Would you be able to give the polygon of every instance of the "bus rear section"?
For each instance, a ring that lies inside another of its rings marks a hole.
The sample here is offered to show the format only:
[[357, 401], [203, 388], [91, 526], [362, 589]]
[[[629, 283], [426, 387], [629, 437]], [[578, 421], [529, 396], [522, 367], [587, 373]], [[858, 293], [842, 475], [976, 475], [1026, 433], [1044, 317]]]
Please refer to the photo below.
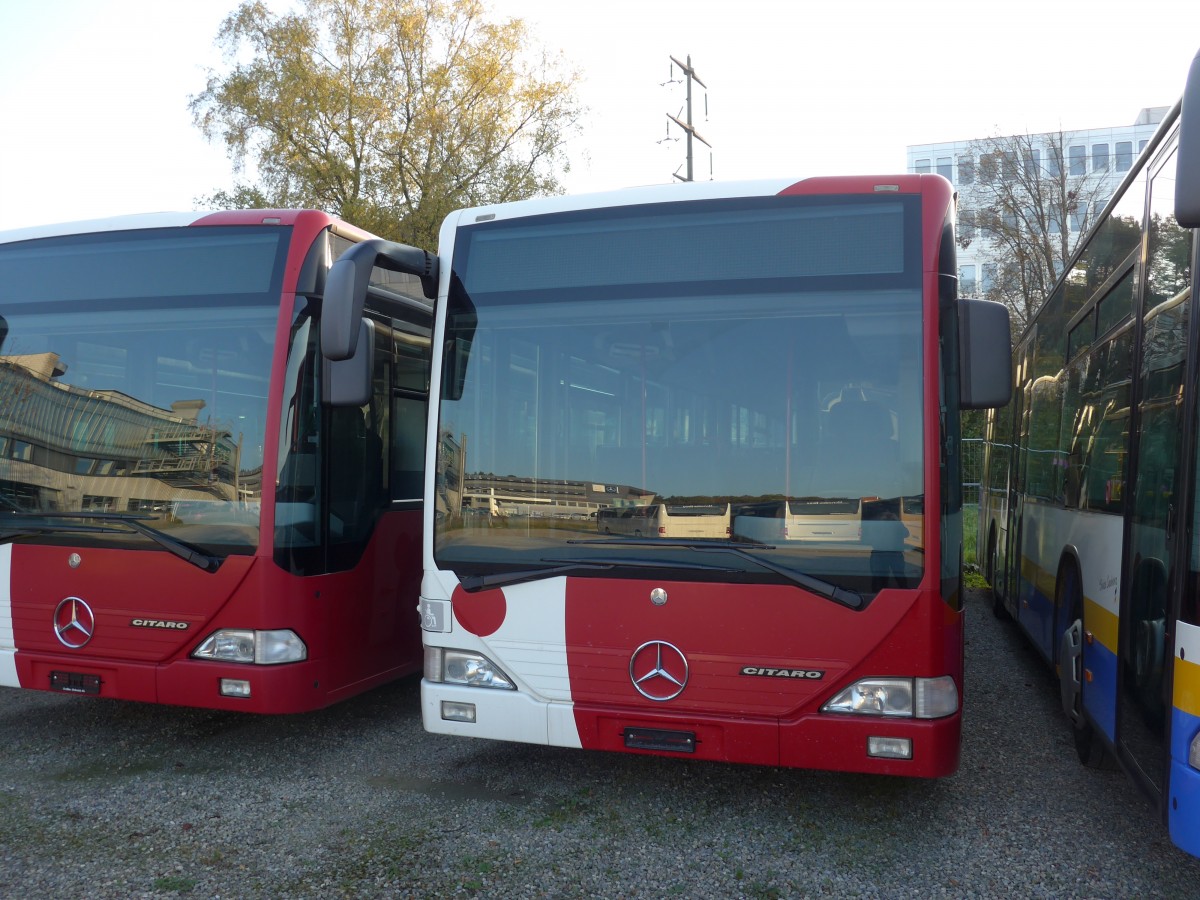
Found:
[[731, 504], [675, 504], [660, 502], [637, 507], [606, 509], [597, 512], [597, 530], [606, 534], [619, 534], [637, 537], [660, 537], [729, 539], [731, 532]]
[[[438, 319], [428, 489], [440, 513], [427, 518], [422, 606], [425, 661], [422, 697], [423, 725], [436, 733], [690, 758], [933, 777], [958, 767], [962, 685], [961, 531], [956, 454], [941, 455], [957, 438], [960, 301], [955, 297], [951, 187], [935, 175], [746, 185], [688, 186], [496, 206], [451, 215], [441, 234], [444, 303]], [[581, 522], [534, 515], [509, 515], [501, 528], [471, 528], [452, 486], [500, 473], [524, 497], [606, 506], [616, 498], [655, 498]], [[1008, 391], [1006, 351], [998, 381]]]
[[0, 685], [129, 700], [276, 714], [319, 708], [420, 667], [420, 640], [412, 610], [418, 596], [424, 430], [432, 307], [418, 286], [381, 269], [371, 274], [371, 296], [350, 326], [361, 340], [339, 360], [323, 352], [322, 325], [333, 320], [325, 288], [332, 261], [372, 237], [322, 213], [307, 210], [154, 215], [25, 230], [0, 235], [0, 283], [4, 284], [0, 336]]

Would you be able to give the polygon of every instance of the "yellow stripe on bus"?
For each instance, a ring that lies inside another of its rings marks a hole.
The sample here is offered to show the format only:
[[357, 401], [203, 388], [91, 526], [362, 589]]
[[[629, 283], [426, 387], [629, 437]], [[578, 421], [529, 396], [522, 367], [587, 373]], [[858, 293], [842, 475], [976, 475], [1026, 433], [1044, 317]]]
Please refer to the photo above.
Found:
[[1119, 617], [1094, 601], [1084, 598], [1085, 632], [1092, 635], [1096, 641], [1115, 655], [1117, 651], [1119, 624]]
[[1189, 715], [1200, 717], [1200, 664], [1187, 660], [1181, 659], [1177, 656], [1174, 662], [1173, 706]]
[[[1115, 655], [1117, 651], [1119, 620], [1117, 615], [1092, 599], [1084, 597], [1085, 631], [1091, 634], [1095, 640]], [[1021, 576], [1028, 582], [1034, 583], [1038, 591], [1053, 603], [1056, 595], [1056, 579], [1053, 575], [1040, 567], [1030, 558], [1021, 556]]]

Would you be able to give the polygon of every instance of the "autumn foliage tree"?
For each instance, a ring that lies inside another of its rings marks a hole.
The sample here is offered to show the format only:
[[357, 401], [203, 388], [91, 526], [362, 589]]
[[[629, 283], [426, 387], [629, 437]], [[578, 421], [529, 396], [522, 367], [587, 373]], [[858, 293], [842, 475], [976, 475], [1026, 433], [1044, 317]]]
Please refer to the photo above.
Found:
[[251, 171], [254, 177], [200, 201], [223, 207], [317, 207], [382, 236], [433, 249], [442, 217], [456, 208], [561, 192], [559, 176], [568, 169], [563, 145], [576, 131], [580, 110], [575, 97], [576, 74], [562, 72], [559, 60], [533, 48], [522, 20], [490, 21], [482, 0], [302, 0], [297, 13], [275, 14], [260, 0], [246, 0], [223, 22], [216, 40], [228, 59], [229, 69], [209, 72], [205, 89], [189, 100], [195, 123], [210, 140], [222, 140], [240, 175]]

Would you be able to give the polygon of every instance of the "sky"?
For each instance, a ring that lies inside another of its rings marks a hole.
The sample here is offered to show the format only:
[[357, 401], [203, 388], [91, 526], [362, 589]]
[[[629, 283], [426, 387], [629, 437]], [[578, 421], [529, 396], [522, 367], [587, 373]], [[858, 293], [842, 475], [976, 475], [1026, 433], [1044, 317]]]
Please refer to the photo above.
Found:
[[[1174, 104], [1200, 43], [1200, 7], [1178, 0], [1007, 0], [998, 3], [807, 0], [608, 0], [598, 5], [559, 0], [485, 0], [495, 18], [522, 17], [534, 42], [561, 57], [563, 66], [580, 72], [579, 99], [588, 108], [580, 135], [570, 143], [571, 169], [561, 179], [571, 194], [670, 181], [685, 170], [685, 141], [666, 115], [684, 117], [685, 89], [669, 57], [691, 62], [707, 89], [693, 88], [693, 126], [713, 147], [695, 144], [695, 178], [725, 180], [903, 171], [908, 144], [1132, 124], [1140, 108]], [[237, 6], [235, 0], [46, 0], [0, 3], [0, 230], [129, 213], [195, 209], [199, 198], [234, 185], [235, 172], [222, 144], [208, 142], [193, 122], [187, 103], [225, 63], [214, 41], [222, 20]], [[269, 0], [276, 10], [288, 9], [288, 0]]]

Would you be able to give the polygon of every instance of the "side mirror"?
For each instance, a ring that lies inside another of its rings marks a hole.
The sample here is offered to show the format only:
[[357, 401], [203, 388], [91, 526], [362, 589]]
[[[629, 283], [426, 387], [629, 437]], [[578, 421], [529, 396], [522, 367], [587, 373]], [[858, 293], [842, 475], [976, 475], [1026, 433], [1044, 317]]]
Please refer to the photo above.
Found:
[[324, 359], [324, 370], [327, 401], [333, 406], [361, 407], [368, 403], [371, 397], [375, 342], [374, 337], [374, 322], [368, 319], [359, 319], [360, 326], [353, 355], [343, 360]]
[[1191, 64], [1181, 103], [1180, 126], [1175, 191], [1175, 215], [1178, 225], [1187, 228], [1200, 228], [1200, 53]]
[[985, 300], [964, 298], [959, 300], [960, 408], [965, 409], [999, 408], [1007, 404], [1011, 398], [1012, 374], [1011, 328], [1008, 309], [1003, 304]]
[[359, 326], [373, 268], [377, 266], [398, 272], [417, 276], [421, 279], [423, 292], [428, 299], [437, 299], [438, 259], [425, 251], [381, 239], [372, 239], [355, 245], [346, 251], [335, 261], [326, 278], [321, 319], [321, 351], [327, 360], [347, 360], [354, 355], [360, 330]]

